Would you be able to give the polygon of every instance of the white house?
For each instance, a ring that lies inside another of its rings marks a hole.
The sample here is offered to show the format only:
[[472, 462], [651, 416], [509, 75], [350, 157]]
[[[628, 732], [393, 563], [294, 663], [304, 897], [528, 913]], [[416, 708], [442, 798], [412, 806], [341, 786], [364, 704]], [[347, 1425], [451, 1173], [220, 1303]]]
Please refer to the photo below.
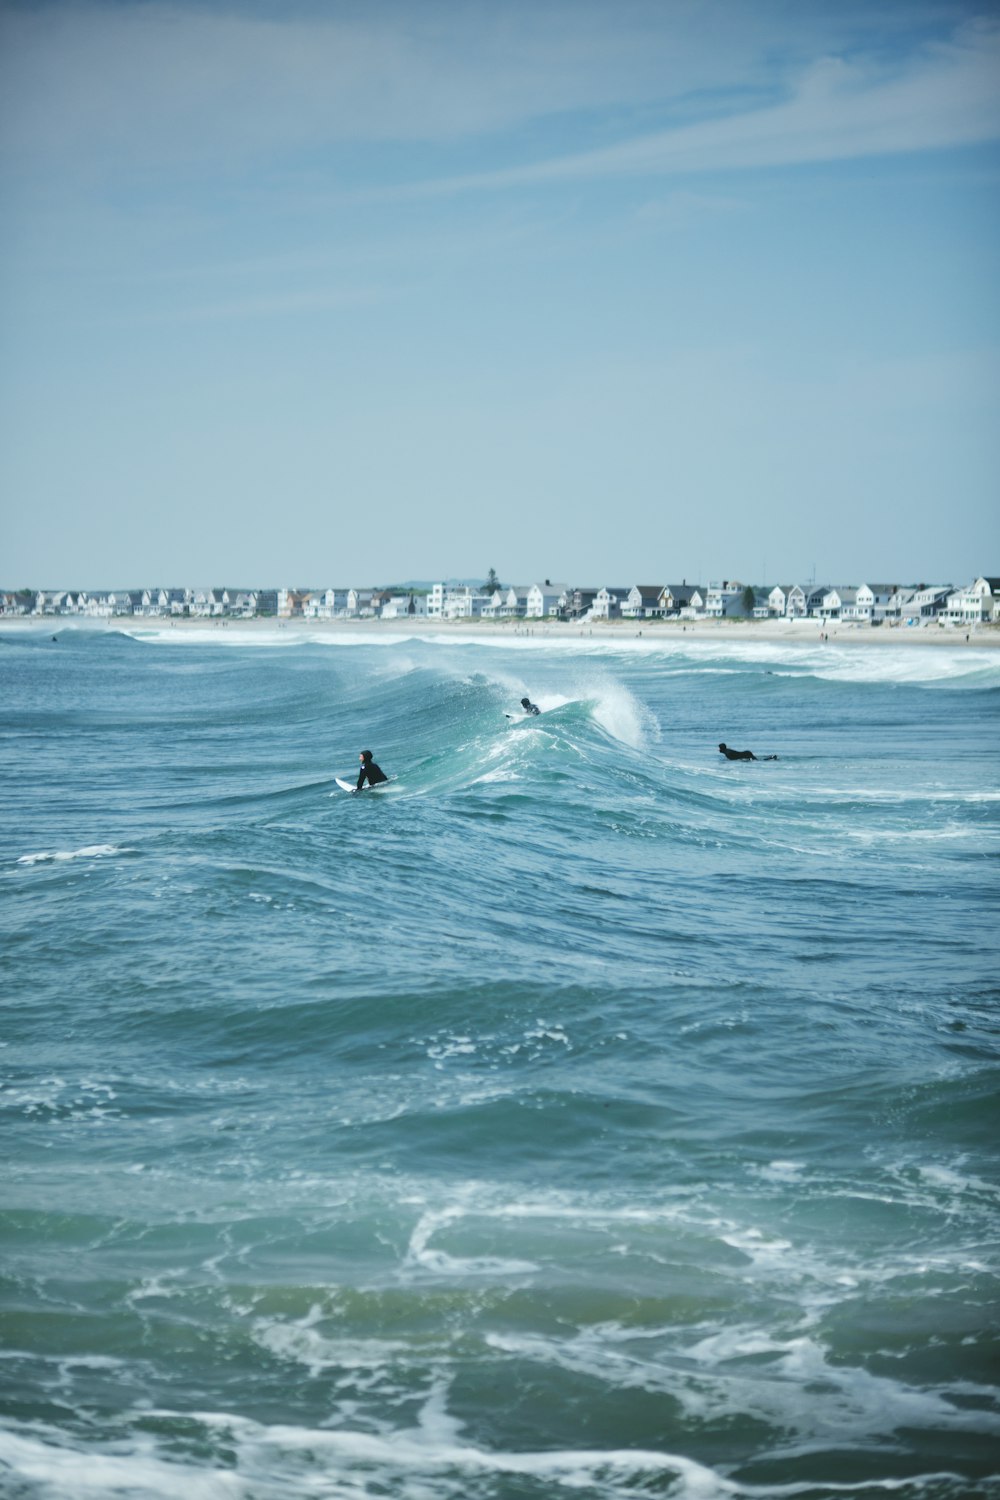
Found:
[[622, 606], [628, 597], [630, 590], [628, 586], [604, 586], [597, 591], [586, 617], [592, 619], [611, 619], [619, 616]]
[[407, 594], [393, 595], [383, 603], [381, 611], [381, 618], [386, 619], [422, 617], [426, 615], [426, 596], [411, 593]]
[[807, 603], [805, 591], [797, 584], [772, 587], [767, 597], [768, 611], [773, 617], [802, 618], [807, 614]]
[[311, 594], [303, 609], [303, 613], [307, 618], [318, 619], [331, 619], [339, 612], [343, 611], [346, 606], [346, 595], [342, 590], [339, 595], [336, 590], [329, 588]]
[[526, 617], [534, 619], [545, 618], [559, 613], [560, 600], [565, 593], [567, 586], [563, 584], [554, 584], [546, 579], [543, 584], [534, 583], [527, 589]]
[[527, 589], [523, 586], [510, 586], [505, 592], [498, 611], [501, 618], [509, 619], [525, 617], [527, 609]]
[[346, 596], [345, 613], [350, 617], [371, 616], [374, 611], [372, 590], [359, 590], [354, 588], [347, 590]]
[[704, 613], [711, 618], [736, 617], [747, 616], [747, 611], [743, 602], [743, 585], [734, 580], [717, 583], [709, 583], [705, 599]]
[[[853, 612], [850, 617], [866, 623], [883, 619], [889, 602], [895, 591], [895, 584], [879, 583], [870, 584], [864, 583], [858, 587]], [[848, 618], [846, 611], [843, 618]]]
[[648, 586], [634, 585], [621, 605], [621, 613], [623, 617], [632, 619], [653, 618], [659, 617], [663, 613], [660, 601], [662, 589], [658, 586]]
[[945, 617], [959, 624], [975, 624], [1000, 620], [1000, 578], [979, 577], [967, 587], [955, 591], [949, 595], [944, 613]]
[[833, 586], [827, 590], [816, 612], [822, 620], [838, 620], [847, 617], [844, 612], [853, 610], [857, 599], [857, 588], [844, 586]]
[[444, 606], [444, 617], [448, 619], [477, 618], [481, 617], [484, 607], [490, 603], [490, 596], [480, 593], [468, 585], [452, 587], [446, 595]]
[[444, 602], [446, 594], [446, 585], [442, 583], [435, 583], [427, 596], [426, 613], [429, 618], [442, 618], [444, 610]]

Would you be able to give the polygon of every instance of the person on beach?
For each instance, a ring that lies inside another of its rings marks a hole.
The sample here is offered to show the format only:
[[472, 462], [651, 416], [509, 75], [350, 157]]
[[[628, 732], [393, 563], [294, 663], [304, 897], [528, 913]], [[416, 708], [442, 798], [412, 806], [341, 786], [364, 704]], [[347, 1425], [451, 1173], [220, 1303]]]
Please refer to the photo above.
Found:
[[359, 753], [360, 771], [355, 791], [360, 791], [367, 779], [369, 785], [373, 786], [390, 780], [373, 760], [373, 754], [371, 750], [364, 750]]
[[538, 715], [541, 710], [526, 697], [522, 697], [521, 701], [521, 705], [527, 715]]
[[718, 750], [730, 761], [757, 761], [758, 759], [766, 761], [774, 761], [778, 759], [777, 755], [770, 755], [758, 758], [751, 750], [738, 751], [730, 748], [724, 743], [719, 743]]

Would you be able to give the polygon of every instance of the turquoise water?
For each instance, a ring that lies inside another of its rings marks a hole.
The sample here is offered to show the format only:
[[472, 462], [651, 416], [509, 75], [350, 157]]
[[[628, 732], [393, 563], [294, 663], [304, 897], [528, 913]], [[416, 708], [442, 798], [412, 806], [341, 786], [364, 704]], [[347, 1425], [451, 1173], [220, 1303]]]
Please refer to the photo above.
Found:
[[[0, 863], [4, 1172], [0, 1296], [0, 1490], [5, 1496], [536, 1500], [635, 1497], [1000, 1496], [1000, 1409], [996, 1354], [1000, 1213], [997, 1167], [1000, 654], [980, 649], [562, 642], [288, 641], [288, 633], [50, 631], [0, 631], [4, 795]], [[354, 798], [334, 787], [369, 746], [395, 784]], [[727, 764], [718, 740], [781, 756], [775, 764]], [[503, 716], [527, 693], [546, 711], [513, 726]]]

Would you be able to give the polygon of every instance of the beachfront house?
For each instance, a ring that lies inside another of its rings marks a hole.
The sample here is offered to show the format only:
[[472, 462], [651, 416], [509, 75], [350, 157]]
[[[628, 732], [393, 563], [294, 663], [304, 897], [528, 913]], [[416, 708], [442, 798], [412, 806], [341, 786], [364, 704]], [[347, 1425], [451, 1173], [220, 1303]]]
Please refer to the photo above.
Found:
[[446, 595], [444, 605], [444, 618], [449, 619], [458, 619], [481, 618], [484, 609], [490, 602], [491, 596], [479, 592], [470, 585], [452, 586]]
[[190, 613], [195, 616], [202, 617], [218, 617], [222, 615], [228, 610], [229, 602], [228, 592], [224, 589], [215, 588], [213, 589], [199, 589], [194, 591], [190, 606]]
[[849, 586], [832, 586], [826, 592], [816, 612], [820, 619], [826, 621], [834, 621], [843, 618], [843, 611], [854, 607], [857, 597], [857, 589]]
[[168, 595], [168, 610], [171, 615], [182, 617], [190, 615], [193, 598], [193, 590], [186, 588], [175, 588], [167, 591]]
[[887, 583], [863, 583], [858, 589], [852, 618], [868, 623], [881, 622], [885, 616], [886, 608], [896, 589], [896, 585]]
[[1000, 578], [989, 578], [984, 576], [978, 578], [967, 587], [954, 590], [949, 596], [942, 616], [956, 624], [969, 625], [1000, 621]]
[[303, 610], [305, 617], [312, 619], [331, 619], [339, 612], [343, 612], [346, 606], [346, 594], [343, 590], [338, 593], [334, 588], [328, 588], [324, 590], [313, 592]]
[[527, 610], [527, 586], [511, 586], [505, 591], [498, 611], [499, 617], [504, 619], [525, 618]]
[[539, 619], [557, 615], [560, 611], [560, 600], [566, 592], [566, 584], [554, 584], [547, 578], [543, 584], [534, 583], [527, 589], [526, 618]]
[[383, 603], [381, 611], [381, 618], [386, 619], [425, 617], [426, 613], [426, 596], [411, 593], [393, 595]]
[[721, 583], [709, 583], [705, 599], [704, 614], [710, 618], [724, 618], [745, 617], [748, 613], [743, 600], [744, 586], [738, 581], [725, 581]]
[[578, 621], [586, 618], [598, 593], [598, 588], [586, 588], [570, 587], [560, 596], [559, 605], [559, 613], [566, 619]]
[[346, 616], [352, 618], [369, 617], [374, 613], [373, 600], [373, 590], [352, 589], [347, 589], [345, 611]]
[[593, 620], [603, 619], [608, 620], [619, 617], [623, 603], [627, 600], [630, 590], [628, 586], [604, 586], [597, 591], [586, 617]]
[[30, 613], [33, 602], [33, 596], [30, 590], [20, 590], [4, 593], [0, 599], [0, 613], [11, 615], [22, 615]]
[[827, 584], [811, 585], [806, 596], [806, 613], [808, 617], [813, 618], [819, 617], [825, 599], [832, 587]]
[[954, 590], [953, 584], [942, 584], [938, 585], [919, 585], [914, 594], [911, 606], [911, 612], [919, 616], [921, 623], [936, 621], [947, 608], [947, 600]]
[[904, 621], [909, 622], [911, 617], [911, 605], [916, 592], [915, 586], [897, 586], [891, 594], [883, 610], [883, 617], [886, 624], [897, 625]]
[[799, 584], [772, 587], [767, 597], [769, 615], [773, 617], [794, 619], [803, 618], [807, 615], [807, 597], [805, 591]]
[[446, 587], [444, 583], [435, 583], [427, 596], [426, 613], [429, 618], [439, 618], [443, 616]]
[[661, 616], [663, 611], [660, 601], [662, 591], [659, 586], [645, 586], [635, 585], [629, 591], [621, 606], [621, 617], [632, 619], [657, 618]]
[[1000, 622], [1000, 577], [990, 577], [982, 576], [976, 580], [973, 589], [980, 594], [983, 600], [983, 621]]
[[234, 590], [227, 591], [229, 598], [228, 611], [231, 617], [239, 619], [253, 618], [257, 612], [257, 592], [253, 590]]
[[659, 591], [658, 602], [661, 615], [692, 619], [700, 616], [704, 609], [705, 596], [706, 590], [696, 585], [687, 585], [685, 580], [680, 584], [666, 585]]

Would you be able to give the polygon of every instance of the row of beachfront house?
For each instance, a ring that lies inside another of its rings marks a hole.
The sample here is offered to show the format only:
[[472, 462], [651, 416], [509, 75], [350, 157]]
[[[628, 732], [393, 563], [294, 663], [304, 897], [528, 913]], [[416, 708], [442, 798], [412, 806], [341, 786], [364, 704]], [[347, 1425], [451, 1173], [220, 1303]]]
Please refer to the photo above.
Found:
[[272, 601], [271, 614], [276, 610], [277, 591], [209, 589], [155, 589], [96, 591], [24, 591], [0, 594], [0, 613], [30, 615], [63, 615], [102, 619], [130, 616], [146, 617], [183, 616], [249, 618], [267, 610], [268, 601]]
[[950, 584], [905, 586], [879, 583], [850, 586], [788, 584], [749, 589], [738, 581], [693, 585], [686, 582], [671, 585], [580, 588], [548, 583], [486, 591], [437, 585], [427, 597], [426, 614], [442, 618], [537, 619], [552, 617], [580, 622], [620, 619], [624, 620], [753, 618], [760, 619], [809, 619], [870, 625], [945, 623], [966, 625], [1000, 620], [1000, 579], [982, 576], [963, 589]]
[[152, 589], [133, 591], [22, 592], [0, 594], [0, 613], [28, 615], [66, 615], [106, 619], [123, 616], [245, 619], [262, 616], [323, 620], [336, 618], [534, 620], [553, 618], [575, 621], [744, 618], [838, 622], [861, 625], [942, 623], [966, 626], [1000, 620], [1000, 578], [980, 576], [967, 586], [875, 583], [848, 586], [788, 584], [759, 589], [730, 579], [706, 585], [616, 586], [581, 588], [550, 581], [486, 589], [474, 585], [437, 583], [428, 592], [329, 588], [324, 590]]

